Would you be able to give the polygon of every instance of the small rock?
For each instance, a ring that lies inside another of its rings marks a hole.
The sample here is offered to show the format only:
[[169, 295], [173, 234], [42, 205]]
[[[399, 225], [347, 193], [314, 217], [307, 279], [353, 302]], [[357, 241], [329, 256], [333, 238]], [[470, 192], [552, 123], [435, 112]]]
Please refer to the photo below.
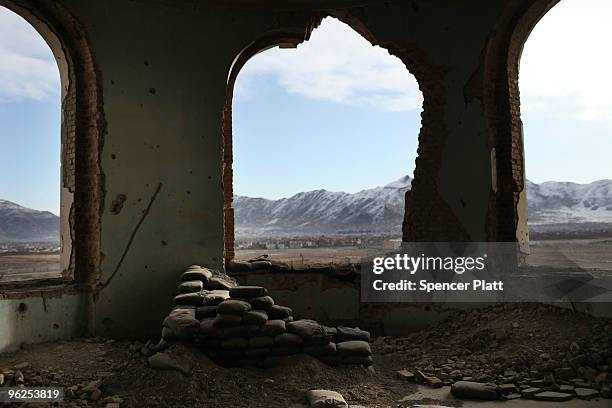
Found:
[[542, 391], [542, 389], [540, 388], [535, 387], [531, 387], [522, 390], [521, 393], [523, 397], [529, 398]]
[[405, 370], [398, 370], [397, 373], [398, 377], [402, 379], [407, 381], [414, 382], [415, 380], [415, 376], [412, 372]]
[[570, 394], [551, 391], [543, 391], [545, 392], [540, 392], [533, 395], [533, 399], [541, 401], [548, 401], [559, 402], [571, 400], [574, 396]]
[[574, 392], [579, 399], [588, 400], [595, 398], [600, 394], [597, 390], [588, 388], [576, 388], [575, 387]]
[[28, 368], [29, 368], [30, 364], [27, 362], [23, 362], [14, 366], [15, 371], [16, 370], [20, 370], [22, 371]]
[[326, 390], [311, 390], [306, 393], [306, 398], [308, 402], [310, 408], [324, 408], [328, 407], [347, 408], [349, 407], [346, 401], [341, 394], [334, 391]]
[[451, 385], [451, 394], [458, 398], [462, 398], [482, 400], [497, 400], [500, 396], [500, 389], [495, 385], [475, 382], [459, 381]]

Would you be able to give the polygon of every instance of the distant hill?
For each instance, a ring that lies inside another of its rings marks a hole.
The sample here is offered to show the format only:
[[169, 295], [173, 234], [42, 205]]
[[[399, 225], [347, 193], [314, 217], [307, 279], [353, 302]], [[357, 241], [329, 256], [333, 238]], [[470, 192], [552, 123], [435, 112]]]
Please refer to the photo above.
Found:
[[29, 209], [12, 202], [0, 199], [0, 242], [32, 242], [59, 241], [60, 237], [60, 218], [50, 212]]
[[[384, 186], [361, 191], [353, 194], [320, 190], [299, 193], [291, 197], [277, 200], [239, 196], [234, 196], [236, 234], [238, 238], [322, 234], [363, 233], [400, 233], [404, 212], [404, 196], [411, 186], [411, 178], [407, 176]], [[548, 182], [537, 184], [527, 181], [530, 229], [546, 231], [552, 229], [576, 230], [595, 228], [602, 224], [612, 224], [612, 180], [602, 180], [587, 184], [580, 184], [564, 182]]]

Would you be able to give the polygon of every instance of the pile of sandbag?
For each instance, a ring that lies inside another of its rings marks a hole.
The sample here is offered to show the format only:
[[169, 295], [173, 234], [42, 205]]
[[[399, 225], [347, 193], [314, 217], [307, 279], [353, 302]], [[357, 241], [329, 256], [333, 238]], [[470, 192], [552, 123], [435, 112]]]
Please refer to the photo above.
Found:
[[255, 366], [265, 368], [277, 365], [282, 357], [305, 352], [330, 365], [346, 364], [368, 366], [372, 364], [369, 332], [357, 328], [339, 327], [326, 327], [313, 320], [294, 320], [291, 308], [277, 305], [264, 287], [254, 286], [241, 286], [226, 275], [198, 266], [191, 266], [182, 274], [177, 295], [174, 299], [176, 305], [163, 322], [162, 337], [164, 342], [182, 341], [192, 343], [201, 348], [217, 363], [224, 366]]

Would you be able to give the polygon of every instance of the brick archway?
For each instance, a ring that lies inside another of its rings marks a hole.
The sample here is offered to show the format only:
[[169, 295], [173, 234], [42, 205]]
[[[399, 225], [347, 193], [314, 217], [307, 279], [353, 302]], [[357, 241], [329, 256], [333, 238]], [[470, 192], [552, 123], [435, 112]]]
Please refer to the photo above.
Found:
[[492, 148], [492, 189], [487, 224], [487, 234], [490, 241], [518, 242], [522, 253], [528, 253], [529, 238], [527, 224], [527, 198], [526, 194], [523, 131], [520, 109], [519, 72], [520, 60], [524, 46], [535, 25], [561, 0], [518, 0], [510, 3], [499, 20], [493, 35], [489, 39], [484, 56], [481, 93], [489, 132], [489, 141]]
[[437, 187], [437, 177], [441, 164], [441, 152], [446, 139], [447, 130], [444, 124], [444, 103], [445, 97], [442, 81], [445, 70], [430, 63], [425, 52], [411, 43], [380, 42], [368, 28], [359, 8], [347, 10], [329, 10], [315, 14], [291, 15], [288, 19], [279, 18], [280, 25], [247, 47], [237, 56], [229, 74], [226, 91], [226, 101], [223, 112], [222, 131], [224, 145], [223, 162], [224, 206], [224, 244], [226, 264], [234, 258], [234, 213], [232, 205], [233, 192], [232, 107], [232, 99], [235, 80], [240, 70], [249, 59], [261, 52], [275, 46], [283, 46], [294, 47], [308, 39], [311, 33], [325, 17], [333, 17], [339, 19], [361, 35], [373, 45], [378, 45], [402, 61], [409, 73], [415, 76], [424, 99], [421, 117], [421, 127], [418, 138], [418, 147], [414, 177], [411, 190], [406, 194], [406, 207], [402, 228], [404, 241], [461, 241], [468, 240], [468, 234], [439, 194]]
[[[103, 205], [103, 176], [100, 164], [100, 153], [106, 126], [103, 112], [102, 91], [94, 60], [85, 32], [77, 21], [62, 5], [52, 1], [18, 0], [0, 0], [0, 5], [18, 14], [34, 27], [49, 45], [58, 63], [61, 80], [62, 115], [61, 126], [62, 151], [61, 156], [61, 231], [62, 247], [61, 262], [64, 273], [63, 281], [92, 286], [100, 276], [100, 221]], [[48, 282], [28, 281], [27, 286], [38, 286]]]

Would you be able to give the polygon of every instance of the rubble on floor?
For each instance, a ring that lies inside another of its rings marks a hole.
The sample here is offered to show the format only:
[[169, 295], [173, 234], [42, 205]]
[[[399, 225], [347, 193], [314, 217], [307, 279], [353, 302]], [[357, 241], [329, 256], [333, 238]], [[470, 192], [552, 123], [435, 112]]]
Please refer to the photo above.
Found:
[[[277, 366], [284, 356], [306, 353], [330, 365], [356, 365], [369, 366], [373, 364], [370, 345], [370, 333], [358, 328], [324, 326], [313, 320], [294, 320], [291, 307], [277, 305], [264, 286], [241, 286], [224, 274], [195, 265], [188, 268], [182, 275], [174, 301], [176, 305], [163, 322], [162, 340], [158, 346], [151, 349], [151, 353], [160, 352], [172, 342], [182, 342], [200, 347], [216, 363], [225, 367], [250, 366], [265, 368]], [[153, 355], [150, 362], [152, 367], [166, 368], [176, 364], [163, 356]]]
[[[564, 401], [576, 398], [587, 400], [598, 398], [612, 398], [610, 387], [612, 380], [612, 321], [587, 318], [596, 322], [586, 333], [576, 318], [571, 311], [553, 306], [529, 304], [505, 304], [478, 310], [456, 311], [436, 326], [425, 331], [403, 338], [378, 338], [374, 346], [383, 353], [401, 356], [406, 367], [397, 371], [397, 376], [409, 382], [425, 384], [432, 387], [451, 386], [451, 393], [458, 398], [487, 400], [525, 398], [544, 401]], [[547, 327], [548, 322], [539, 323], [541, 315], [557, 315], [556, 324]]]

